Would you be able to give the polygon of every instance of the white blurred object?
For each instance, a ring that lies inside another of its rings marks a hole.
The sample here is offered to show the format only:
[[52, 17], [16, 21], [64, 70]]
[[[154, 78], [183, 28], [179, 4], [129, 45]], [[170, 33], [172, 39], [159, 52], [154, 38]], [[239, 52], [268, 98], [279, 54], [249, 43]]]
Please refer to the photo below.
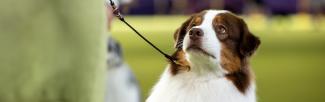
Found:
[[[132, 0], [112, 0], [118, 8], [119, 6], [124, 4], [128, 4], [132, 2]], [[110, 0], [106, 0], [106, 3], [110, 3]]]
[[107, 62], [108, 66], [107, 81], [107, 87], [106, 91], [105, 102], [140, 102], [141, 95], [140, 94], [140, 90], [137, 82], [134, 76], [134, 75], [127, 64], [123, 61], [122, 51], [120, 46], [114, 39], [110, 38], [108, 41], [108, 53]]

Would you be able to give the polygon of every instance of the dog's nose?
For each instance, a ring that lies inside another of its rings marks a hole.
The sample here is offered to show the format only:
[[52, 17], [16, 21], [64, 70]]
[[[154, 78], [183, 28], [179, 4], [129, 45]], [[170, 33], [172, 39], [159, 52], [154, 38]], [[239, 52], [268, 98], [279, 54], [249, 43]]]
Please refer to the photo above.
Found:
[[189, 33], [190, 39], [194, 40], [199, 38], [203, 36], [204, 35], [202, 30], [199, 28], [192, 28]]

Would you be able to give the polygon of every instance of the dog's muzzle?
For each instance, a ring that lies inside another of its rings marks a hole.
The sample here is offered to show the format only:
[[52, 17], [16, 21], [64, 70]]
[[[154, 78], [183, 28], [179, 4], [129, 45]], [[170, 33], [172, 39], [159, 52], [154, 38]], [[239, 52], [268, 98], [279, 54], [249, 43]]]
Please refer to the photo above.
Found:
[[191, 40], [197, 40], [202, 38], [204, 34], [202, 30], [203, 29], [197, 28], [192, 28], [189, 32], [189, 36]]

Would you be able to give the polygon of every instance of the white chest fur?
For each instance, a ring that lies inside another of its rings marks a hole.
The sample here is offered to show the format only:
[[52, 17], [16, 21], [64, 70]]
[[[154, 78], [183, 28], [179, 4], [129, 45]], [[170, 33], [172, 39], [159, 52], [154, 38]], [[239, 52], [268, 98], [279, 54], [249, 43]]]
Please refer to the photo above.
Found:
[[196, 73], [188, 72], [178, 74], [173, 76], [169, 73], [167, 69], [162, 76], [160, 80], [155, 86], [151, 94], [145, 102], [256, 102], [255, 91], [255, 86], [253, 82], [245, 93], [241, 93], [241, 92], [237, 90], [233, 83], [224, 77], [217, 76], [215, 73], [206, 73], [203, 75], [197, 75]]

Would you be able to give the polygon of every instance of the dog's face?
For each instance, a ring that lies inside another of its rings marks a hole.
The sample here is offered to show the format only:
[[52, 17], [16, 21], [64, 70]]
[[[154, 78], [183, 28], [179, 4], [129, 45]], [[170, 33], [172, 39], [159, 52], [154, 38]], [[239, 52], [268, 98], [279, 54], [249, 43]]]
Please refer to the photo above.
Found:
[[123, 59], [122, 50], [119, 44], [116, 40], [111, 37], [110, 36], [108, 40], [107, 53], [107, 61], [108, 65], [113, 66], [117, 66], [122, 64], [123, 63]]
[[208, 10], [197, 14], [192, 15], [188, 20], [184, 22], [182, 26], [177, 30], [174, 36], [175, 40], [175, 46], [178, 50], [175, 56], [179, 59], [181, 59], [179, 54], [183, 54], [184, 58], [190, 65], [192, 67], [196, 65], [203, 66], [208, 65], [204, 67], [218, 67], [226, 73], [230, 73], [239, 70], [243, 63], [247, 58], [251, 56], [258, 47], [261, 41], [249, 31], [247, 25], [242, 19], [227, 11], [221, 10]]

